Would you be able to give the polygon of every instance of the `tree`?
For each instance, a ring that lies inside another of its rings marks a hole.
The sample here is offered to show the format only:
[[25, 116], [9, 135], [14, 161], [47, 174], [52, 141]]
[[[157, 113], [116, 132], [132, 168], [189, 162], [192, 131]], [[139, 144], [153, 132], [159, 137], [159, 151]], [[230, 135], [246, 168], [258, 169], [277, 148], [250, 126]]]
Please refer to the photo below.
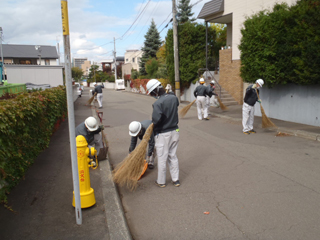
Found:
[[212, 49], [212, 53], [207, 57], [209, 58], [208, 60], [209, 64], [207, 65], [211, 66], [208, 68], [211, 69], [213, 64], [213, 66], [215, 70], [218, 68], [219, 64], [219, 50], [220, 50], [222, 46], [226, 46], [227, 30], [227, 28], [225, 24], [211, 24], [210, 27], [212, 30], [216, 32], [216, 40], [214, 45]]
[[99, 67], [96, 65], [91, 65], [90, 69], [89, 70], [88, 80], [86, 81], [91, 82], [97, 82], [96, 79], [96, 71], [97, 71]]
[[145, 36], [144, 46], [142, 48], [143, 54], [140, 60], [139, 67], [140, 65], [140, 75], [146, 75], [147, 73], [145, 69], [145, 65], [148, 60], [154, 58], [156, 58], [156, 54], [160, 46], [161, 42], [160, 35], [156, 27], [154, 20], [152, 18], [151, 24]]
[[146, 71], [148, 75], [148, 78], [155, 78], [156, 76], [155, 77], [157, 70], [158, 72], [158, 62], [155, 58], [151, 58], [153, 59], [150, 59], [146, 62], [145, 67]]
[[[185, 24], [179, 26], [179, 59], [180, 81], [181, 87], [188, 87], [191, 82], [198, 80], [198, 69], [206, 67], [206, 27], [202, 24], [186, 22]], [[169, 29], [167, 34], [166, 41], [166, 60], [168, 75], [171, 84], [173, 84], [175, 80], [174, 63], [173, 36], [173, 30]], [[214, 30], [208, 27], [208, 52], [210, 53], [215, 46], [216, 34]]]
[[81, 79], [83, 75], [83, 72], [81, 68], [77, 67], [72, 67], [71, 72], [72, 70], [72, 78], [76, 80], [77, 81]]
[[190, 18], [192, 17], [194, 13], [191, 12], [192, 8], [192, 6], [190, 4], [190, 0], [179, 0], [178, 9], [178, 22], [180, 23], [184, 23], [188, 21], [193, 22], [195, 21], [195, 18]]

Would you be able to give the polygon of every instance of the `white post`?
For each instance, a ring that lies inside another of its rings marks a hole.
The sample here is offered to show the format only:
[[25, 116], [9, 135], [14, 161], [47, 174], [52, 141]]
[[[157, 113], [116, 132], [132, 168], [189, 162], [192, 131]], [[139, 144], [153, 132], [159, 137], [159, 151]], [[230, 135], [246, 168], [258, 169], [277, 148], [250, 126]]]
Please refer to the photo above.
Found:
[[66, 81], [67, 95], [68, 115], [69, 131], [70, 144], [71, 156], [72, 169], [73, 183], [75, 202], [75, 206], [76, 222], [78, 225], [82, 225], [82, 217], [81, 204], [79, 182], [77, 154], [76, 144], [75, 129], [74, 106], [73, 100], [72, 77], [71, 71], [70, 50], [69, 26], [68, 15], [68, 5], [67, 0], [61, 0], [62, 25], [63, 29], [64, 50], [65, 68]]
[[117, 80], [117, 68], [116, 61], [117, 63], [116, 58], [116, 50], [115, 37], [114, 40], [114, 56], [115, 70], [115, 80]]

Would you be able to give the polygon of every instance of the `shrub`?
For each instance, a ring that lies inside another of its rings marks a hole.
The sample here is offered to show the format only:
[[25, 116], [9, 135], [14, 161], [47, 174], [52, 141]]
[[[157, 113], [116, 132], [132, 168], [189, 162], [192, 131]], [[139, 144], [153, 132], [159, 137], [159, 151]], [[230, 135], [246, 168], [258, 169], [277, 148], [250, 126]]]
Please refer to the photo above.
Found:
[[20, 94], [16, 98], [4, 100], [0, 100], [0, 187], [0, 201], [6, 202], [6, 195], [24, 176], [26, 171], [40, 152], [46, 148], [49, 144], [51, 136], [57, 121], [64, 118], [67, 112], [66, 94], [65, 87], [59, 86], [59, 87], [47, 89], [46, 90]]

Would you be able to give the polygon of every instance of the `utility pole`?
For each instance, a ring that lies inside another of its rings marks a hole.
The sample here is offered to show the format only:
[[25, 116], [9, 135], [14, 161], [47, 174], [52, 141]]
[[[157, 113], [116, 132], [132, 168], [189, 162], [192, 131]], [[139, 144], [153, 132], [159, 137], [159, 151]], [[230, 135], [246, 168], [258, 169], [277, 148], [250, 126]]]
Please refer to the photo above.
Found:
[[69, 129], [69, 136], [71, 156], [72, 169], [73, 183], [74, 194], [75, 200], [75, 205], [76, 223], [81, 226], [82, 222], [82, 218], [81, 203], [80, 195], [79, 178], [78, 169], [77, 154], [75, 132], [74, 104], [73, 99], [72, 78], [71, 69], [71, 65], [70, 56], [71, 58], [70, 49], [69, 24], [68, 17], [68, 4], [67, 0], [61, 0], [62, 27], [63, 31], [64, 52], [65, 66], [66, 83], [67, 97], [68, 121]]
[[174, 60], [175, 78], [175, 93], [180, 103], [180, 85], [179, 66], [179, 60], [178, 41], [178, 32], [177, 25], [178, 25], [176, 17], [177, 13], [176, 6], [176, 0], [172, 0], [172, 4], [173, 26], [173, 31], [174, 49]]
[[114, 56], [115, 70], [115, 80], [117, 80], [117, 72], [116, 57], [116, 50], [115, 37], [114, 40]]

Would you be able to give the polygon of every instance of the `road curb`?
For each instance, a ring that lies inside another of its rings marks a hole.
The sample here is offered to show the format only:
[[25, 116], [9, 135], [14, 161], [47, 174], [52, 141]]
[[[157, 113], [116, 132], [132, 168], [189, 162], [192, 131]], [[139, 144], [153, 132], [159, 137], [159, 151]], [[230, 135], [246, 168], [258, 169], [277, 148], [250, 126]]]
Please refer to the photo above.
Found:
[[[101, 190], [102, 188], [104, 206], [106, 217], [106, 222], [109, 232], [109, 240], [118, 240], [120, 239], [125, 240], [133, 240], [127, 223], [121, 201], [119, 195], [118, 189], [112, 179], [112, 170], [111, 165], [109, 159], [109, 154], [107, 154], [107, 160], [99, 161], [101, 184]], [[92, 108], [92, 116], [97, 117], [97, 113], [95, 109]]]

